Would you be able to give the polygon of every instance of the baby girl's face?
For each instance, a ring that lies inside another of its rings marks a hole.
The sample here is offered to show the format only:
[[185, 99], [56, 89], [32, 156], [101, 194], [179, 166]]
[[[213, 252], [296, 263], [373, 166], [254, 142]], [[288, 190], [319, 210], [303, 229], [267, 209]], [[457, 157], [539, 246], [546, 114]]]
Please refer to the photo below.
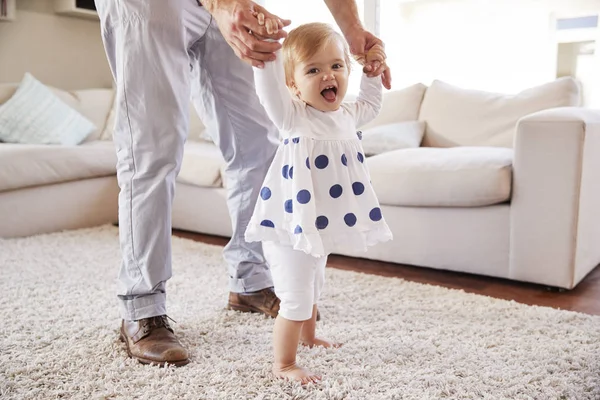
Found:
[[295, 93], [305, 102], [309, 105], [321, 111], [334, 111], [338, 109], [345, 96], [347, 89], [349, 73], [349, 66], [346, 65], [343, 44], [336, 40], [332, 40], [321, 48], [312, 58], [295, 66], [294, 75]]

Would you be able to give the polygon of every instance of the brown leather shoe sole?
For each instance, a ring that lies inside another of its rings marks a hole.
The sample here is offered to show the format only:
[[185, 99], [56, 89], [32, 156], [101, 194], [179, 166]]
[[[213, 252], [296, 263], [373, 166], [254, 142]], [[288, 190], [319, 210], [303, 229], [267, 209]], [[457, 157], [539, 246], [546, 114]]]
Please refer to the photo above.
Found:
[[133, 355], [130, 350], [128, 341], [125, 337], [121, 330], [119, 336], [120, 341], [125, 343], [128, 355], [130, 358], [137, 359], [141, 363], [147, 365], [158, 365], [159, 367], [163, 367], [167, 364], [179, 367], [189, 364], [189, 359], [179, 361], [165, 362], [159, 362], [141, 357]]
[[253, 306], [237, 304], [233, 303], [228, 303], [227, 308], [229, 310], [240, 311], [240, 312], [261, 313], [267, 315], [268, 315], [273, 318], [271, 315], [265, 313], [265, 311]]
[[[258, 313], [262, 313], [272, 318], [276, 318], [273, 316], [265, 313], [264, 311], [252, 306], [242, 305], [232, 303], [228, 303], [227, 309], [230, 310], [238, 311], [243, 312]], [[319, 311], [317, 308], [317, 313], [316, 320], [319, 321], [321, 320], [321, 316]]]

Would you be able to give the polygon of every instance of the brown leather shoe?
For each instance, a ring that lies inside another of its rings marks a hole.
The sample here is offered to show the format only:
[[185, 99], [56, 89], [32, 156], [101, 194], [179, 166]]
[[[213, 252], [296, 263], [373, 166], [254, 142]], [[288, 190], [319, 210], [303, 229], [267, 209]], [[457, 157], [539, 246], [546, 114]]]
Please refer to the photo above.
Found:
[[[278, 314], [280, 301], [275, 294], [272, 288], [267, 288], [255, 292], [239, 293], [230, 292], [227, 309], [244, 312], [262, 313], [273, 318], [275, 318]], [[317, 309], [317, 321], [320, 321], [320, 314]]]
[[128, 355], [145, 364], [171, 364], [177, 366], [182, 366], [189, 363], [188, 354], [187, 350], [181, 345], [175, 336], [173, 330], [170, 326], [166, 315], [142, 319], [137, 321], [129, 321], [123, 320], [120, 332], [120, 339], [126, 343]]
[[275, 318], [278, 314], [280, 301], [275, 294], [272, 288], [266, 288], [255, 292], [239, 293], [230, 292], [227, 309], [244, 312], [262, 313], [273, 318]]

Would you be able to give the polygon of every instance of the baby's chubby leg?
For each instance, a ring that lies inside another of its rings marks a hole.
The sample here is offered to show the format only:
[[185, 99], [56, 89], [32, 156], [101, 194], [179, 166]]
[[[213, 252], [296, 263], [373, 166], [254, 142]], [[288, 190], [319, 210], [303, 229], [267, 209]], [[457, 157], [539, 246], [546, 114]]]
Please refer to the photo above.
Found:
[[276, 293], [281, 300], [279, 314], [276, 319], [273, 333], [274, 357], [273, 373], [279, 377], [297, 380], [303, 383], [318, 382], [322, 377], [300, 366], [296, 362], [297, 349], [302, 337], [304, 343], [311, 346], [329, 343], [315, 338], [316, 301], [323, 285], [326, 257], [317, 258], [295, 250], [288, 246], [283, 246], [269, 242], [264, 244], [264, 251], [270, 266]]
[[318, 258], [313, 258], [315, 267], [314, 280], [314, 304], [312, 308], [312, 314], [310, 319], [304, 322], [300, 337], [300, 342], [304, 345], [309, 347], [322, 346], [327, 348], [332, 347], [339, 347], [342, 345], [323, 338], [316, 337], [316, 325], [317, 303], [321, 296], [321, 293], [323, 289], [325, 280], [325, 270], [327, 259], [327, 257], [320, 257]]
[[304, 321], [300, 335], [300, 343], [305, 346], [310, 347], [321, 346], [326, 348], [335, 347], [340, 347], [342, 344], [333, 342], [327, 339], [316, 337], [316, 321], [317, 307], [316, 303], [313, 307], [311, 319]]
[[276, 319], [273, 333], [274, 361], [272, 372], [277, 377], [300, 381], [302, 384], [317, 383], [321, 380], [321, 376], [303, 367], [299, 366], [296, 362], [297, 348], [299, 341], [301, 329], [304, 321], [296, 321], [287, 319], [280, 314]]

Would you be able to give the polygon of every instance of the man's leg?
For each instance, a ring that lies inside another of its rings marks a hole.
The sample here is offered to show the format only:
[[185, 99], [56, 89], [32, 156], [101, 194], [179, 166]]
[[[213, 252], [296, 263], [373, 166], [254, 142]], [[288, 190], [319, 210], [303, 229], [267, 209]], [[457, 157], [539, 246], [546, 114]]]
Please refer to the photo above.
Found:
[[216, 143], [220, 148], [227, 163], [226, 172], [226, 183], [228, 191], [228, 202], [233, 228], [232, 238], [224, 250], [224, 256], [229, 266], [230, 286], [230, 307], [243, 311], [257, 311], [276, 316], [279, 302], [270, 289], [262, 290], [273, 286], [272, 279], [259, 242], [249, 243], [244, 240], [245, 230], [250, 219], [262, 184], [278, 145], [278, 131], [268, 117], [255, 92], [252, 68], [239, 60], [224, 39], [213, 20], [204, 37], [196, 43], [193, 49], [198, 58], [192, 76], [192, 97], [195, 107]]
[[188, 356], [175, 337], [166, 317], [166, 282], [171, 276], [171, 208], [176, 177], [180, 169], [184, 142], [187, 135], [190, 86], [189, 80], [190, 62], [187, 51], [189, 44], [198, 38], [190, 38], [183, 24], [184, 16], [183, 2], [156, 0], [96, 0], [106, 52], [116, 83], [116, 99], [117, 109], [114, 136], [118, 159], [117, 176], [120, 188], [119, 203], [119, 227], [122, 261], [118, 279], [118, 293], [123, 321], [121, 334], [127, 345], [129, 354], [143, 362], [168, 362], [181, 365], [187, 363]]

